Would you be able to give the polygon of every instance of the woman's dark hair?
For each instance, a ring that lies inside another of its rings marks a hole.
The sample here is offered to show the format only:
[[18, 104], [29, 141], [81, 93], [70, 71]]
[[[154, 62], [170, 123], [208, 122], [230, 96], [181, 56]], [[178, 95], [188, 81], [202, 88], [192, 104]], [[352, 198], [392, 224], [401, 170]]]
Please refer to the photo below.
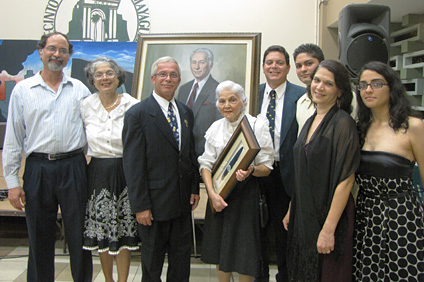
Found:
[[99, 65], [103, 63], [107, 63], [115, 72], [119, 81], [118, 86], [119, 88], [125, 81], [125, 72], [113, 59], [105, 57], [99, 57], [93, 61], [88, 64], [85, 68], [85, 73], [87, 80], [90, 85], [94, 86], [94, 74], [98, 66]]
[[[345, 111], [350, 114], [352, 110], [351, 104], [353, 95], [352, 94], [351, 84], [349, 80], [349, 76], [347, 71], [345, 67], [340, 62], [333, 60], [323, 60], [311, 75], [312, 80], [319, 68], [325, 68], [333, 74], [336, 86], [340, 90], [341, 94], [340, 98], [338, 98], [338, 102], [339, 108]], [[312, 102], [312, 96], [310, 86], [308, 86], [308, 95]]]
[[[389, 66], [381, 62], [373, 61], [364, 65], [360, 71], [358, 77], [358, 84], [361, 79], [363, 72], [367, 70], [373, 71], [383, 76], [387, 82], [390, 90], [389, 107], [389, 126], [396, 131], [400, 129], [407, 130], [409, 126], [408, 121], [408, 116], [415, 116], [421, 118], [419, 114], [411, 109], [410, 103], [407, 97], [406, 91], [397, 73]], [[366, 134], [371, 124], [373, 118], [371, 110], [363, 103], [359, 90], [357, 90], [358, 116], [358, 128], [362, 144], [364, 143]]]

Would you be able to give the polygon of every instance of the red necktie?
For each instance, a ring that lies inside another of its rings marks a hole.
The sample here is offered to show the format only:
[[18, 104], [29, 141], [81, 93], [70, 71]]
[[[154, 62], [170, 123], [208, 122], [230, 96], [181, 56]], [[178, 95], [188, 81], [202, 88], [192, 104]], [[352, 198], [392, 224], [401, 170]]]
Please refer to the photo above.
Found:
[[190, 95], [187, 102], [187, 106], [190, 108], [194, 108], [193, 107], [195, 100], [197, 92], [198, 87], [198, 83], [196, 82]]

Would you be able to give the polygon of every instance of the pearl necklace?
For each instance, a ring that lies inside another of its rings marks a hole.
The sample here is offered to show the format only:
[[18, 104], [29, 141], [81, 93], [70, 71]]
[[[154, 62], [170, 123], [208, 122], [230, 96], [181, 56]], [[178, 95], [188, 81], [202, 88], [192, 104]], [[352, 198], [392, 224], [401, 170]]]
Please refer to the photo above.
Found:
[[114, 103], [110, 106], [106, 107], [105, 106], [103, 107], [107, 110], [113, 108], [115, 106], [116, 106], [117, 103], [119, 99], [119, 95], [118, 95]]

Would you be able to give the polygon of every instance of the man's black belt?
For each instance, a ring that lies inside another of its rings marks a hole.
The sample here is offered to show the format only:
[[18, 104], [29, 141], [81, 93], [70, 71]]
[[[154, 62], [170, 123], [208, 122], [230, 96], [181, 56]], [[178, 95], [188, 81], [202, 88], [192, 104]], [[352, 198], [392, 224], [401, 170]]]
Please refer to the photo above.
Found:
[[70, 152], [62, 153], [51, 153], [53, 154], [45, 153], [40, 153], [34, 152], [29, 155], [30, 158], [35, 158], [41, 160], [52, 160], [50, 161], [56, 160], [60, 160], [70, 158], [78, 155], [82, 153], [82, 149], [81, 148]]

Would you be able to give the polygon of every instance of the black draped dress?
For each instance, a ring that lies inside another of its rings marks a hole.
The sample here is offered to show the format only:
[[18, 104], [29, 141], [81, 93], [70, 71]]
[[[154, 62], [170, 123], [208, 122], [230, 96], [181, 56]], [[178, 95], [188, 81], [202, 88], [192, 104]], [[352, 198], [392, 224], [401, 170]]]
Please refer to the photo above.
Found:
[[305, 124], [294, 147], [295, 175], [295, 190], [291, 201], [290, 220], [288, 234], [288, 270], [290, 279], [294, 281], [351, 281], [353, 228], [354, 205], [352, 196], [350, 196], [348, 203], [339, 221], [335, 234], [335, 250], [329, 255], [320, 255], [317, 250], [317, 239], [328, 214], [336, 187], [356, 171], [360, 161], [360, 151], [358, 134], [353, 120], [348, 113], [340, 109], [336, 105], [331, 108], [315, 131], [308, 144], [306, 142], [308, 131], [316, 115], [316, 112]]

